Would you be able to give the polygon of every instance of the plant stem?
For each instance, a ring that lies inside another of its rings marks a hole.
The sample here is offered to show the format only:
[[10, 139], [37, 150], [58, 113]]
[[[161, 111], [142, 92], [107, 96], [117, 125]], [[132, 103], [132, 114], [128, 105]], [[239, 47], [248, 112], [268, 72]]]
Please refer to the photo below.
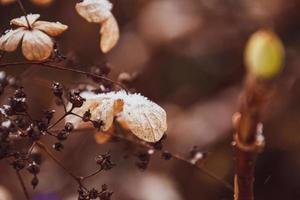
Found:
[[[127, 92], [128, 92], [128, 90], [124, 85], [119, 82], [113, 80], [107, 77], [98, 75], [92, 73], [79, 70], [71, 68], [67, 68], [62, 66], [60, 66], [54, 63], [50, 63], [51, 59], [50, 61], [42, 61], [24, 62], [18, 62], [6, 63], [2, 63], [0, 64], [0, 68], [2, 68], [10, 66], [18, 66], [27, 65], [38, 66], [42, 66], [48, 68], [50, 68], [63, 71], [68, 71], [79, 74], [85, 75], [91, 77], [98, 78], [103, 80], [108, 81], [118, 86]], [[79, 68], [78, 66], [77, 68]]]
[[24, 181], [20, 173], [20, 171], [16, 170], [16, 173], [19, 181], [21, 185], [23, 191], [26, 198], [26, 200], [30, 200], [30, 197], [25, 185]]
[[235, 161], [234, 193], [234, 200], [253, 200], [254, 198], [253, 183], [254, 185], [254, 173], [257, 154], [263, 149], [264, 145], [264, 140], [261, 129], [262, 128], [261, 119], [262, 111], [266, 102], [267, 97], [269, 97], [271, 89], [268, 84], [268, 83], [260, 81], [251, 76], [247, 77], [245, 88], [240, 98], [240, 110], [238, 116], [234, 121], [234, 125], [236, 129], [236, 133], [234, 135]]
[[32, 28], [29, 21], [27, 17], [27, 13], [25, 9], [21, 0], [17, 0], [19, 6], [21, 10], [22, 11], [27, 23], [28, 29], [31, 30]]

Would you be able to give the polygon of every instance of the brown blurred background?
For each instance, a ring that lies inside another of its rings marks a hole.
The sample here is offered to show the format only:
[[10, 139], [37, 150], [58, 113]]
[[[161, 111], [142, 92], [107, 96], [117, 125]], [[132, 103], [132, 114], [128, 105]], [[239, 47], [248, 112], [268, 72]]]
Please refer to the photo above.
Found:
[[[40, 13], [42, 20], [59, 21], [69, 26], [69, 30], [57, 39], [63, 53], [75, 59], [82, 70], [89, 70], [88, 66], [108, 60], [112, 67], [111, 78], [116, 78], [120, 72], [138, 73], [139, 75], [133, 86], [139, 92], [162, 105], [168, 113], [168, 138], [165, 146], [173, 152], [185, 155], [196, 144], [201, 150], [210, 152], [205, 164], [208, 169], [223, 179], [232, 183], [233, 171], [231, 115], [236, 111], [239, 93], [242, 89], [245, 72], [243, 65], [243, 50], [247, 37], [259, 28], [269, 28], [274, 30], [282, 39], [286, 47], [286, 56], [285, 71], [278, 81], [278, 87], [265, 115], [265, 133], [267, 145], [264, 153], [259, 156], [256, 170], [255, 195], [257, 200], [279, 200], [283, 199], [296, 200], [300, 199], [300, 70], [300, 1], [294, 0], [112, 0], [114, 7], [113, 11], [120, 25], [121, 37], [117, 47], [106, 56], [99, 51], [99, 25], [88, 23], [78, 16], [74, 8], [76, 1], [56, 0], [48, 7], [40, 7], [24, 0], [25, 7], [29, 13]], [[107, 183], [114, 192], [113, 200], [223, 200], [232, 199], [232, 193], [219, 183], [192, 167], [175, 160], [163, 161], [157, 156], [153, 157], [147, 170], [143, 172], [136, 168], [134, 156], [126, 160], [122, 157], [131, 149], [123, 142], [100, 145], [95, 142], [92, 133], [73, 134], [65, 145], [65, 150], [57, 155], [71, 169], [78, 174], [87, 174], [95, 169], [94, 156], [110, 150], [117, 166], [111, 170], [91, 179], [88, 185], [93, 186]], [[8, 74], [22, 76], [22, 82], [32, 102], [31, 112], [37, 116], [41, 110], [54, 106], [50, 86], [53, 80], [60, 81], [69, 87], [82, 81], [84, 77], [69, 73], [25, 66], [6, 69]], [[36, 190], [30, 192], [35, 200], [69, 200], [76, 199], [76, 185], [56, 164], [44, 159], [41, 167], [40, 182]], [[23, 194], [14, 171], [2, 160], [0, 164], [0, 200], [23, 199]], [[9, 28], [9, 20], [22, 15], [16, 4], [0, 6], [0, 32]], [[20, 52], [8, 54], [6, 61], [23, 59]], [[30, 189], [30, 175], [25, 179]], [[1, 95], [4, 102], [6, 96]], [[6, 192], [8, 196], [1, 197]]]

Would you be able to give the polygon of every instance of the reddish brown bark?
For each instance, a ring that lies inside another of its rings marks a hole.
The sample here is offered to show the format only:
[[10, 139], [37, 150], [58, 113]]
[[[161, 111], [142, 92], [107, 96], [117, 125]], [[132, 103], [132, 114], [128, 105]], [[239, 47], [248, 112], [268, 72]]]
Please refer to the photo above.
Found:
[[255, 164], [257, 155], [262, 149], [264, 145], [264, 142], [262, 134], [260, 131], [260, 124], [262, 112], [267, 98], [270, 94], [270, 88], [268, 83], [261, 82], [256, 79], [252, 77], [248, 77], [246, 81], [246, 85], [244, 90], [240, 98], [240, 107], [239, 111], [238, 116], [235, 117], [235, 122], [236, 133], [234, 134], [235, 162], [235, 169], [234, 192], [235, 190], [234, 199], [237, 200], [254, 200], [254, 190], [253, 186], [254, 182], [254, 178]]

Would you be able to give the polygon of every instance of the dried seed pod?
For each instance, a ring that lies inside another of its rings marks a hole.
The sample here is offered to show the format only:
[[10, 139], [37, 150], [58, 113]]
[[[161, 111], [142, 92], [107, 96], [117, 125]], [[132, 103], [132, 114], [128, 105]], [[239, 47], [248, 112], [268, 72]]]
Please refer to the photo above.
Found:
[[252, 35], [249, 40], [246, 47], [245, 54], [245, 64], [248, 69], [250, 73], [259, 78], [266, 79], [272, 78], [281, 72], [283, 66], [284, 54], [284, 47], [281, 41], [276, 34], [270, 31], [264, 30], [259, 30]]

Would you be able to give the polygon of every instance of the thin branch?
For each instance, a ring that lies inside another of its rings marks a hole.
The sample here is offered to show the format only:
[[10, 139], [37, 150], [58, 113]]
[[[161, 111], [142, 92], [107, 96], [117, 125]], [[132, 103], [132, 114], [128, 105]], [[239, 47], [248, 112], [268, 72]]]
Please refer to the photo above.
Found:
[[244, 90], [241, 95], [240, 102], [240, 106], [239, 113], [235, 114], [233, 118], [234, 125], [236, 129], [236, 133], [234, 133], [235, 160], [234, 197], [235, 200], [254, 200], [253, 184], [254, 186], [254, 174], [256, 159], [258, 153], [263, 150], [264, 144], [264, 136], [263, 138], [261, 119], [262, 111], [272, 90], [272, 88], [266, 82], [262, 82], [258, 80], [254, 77], [250, 75], [246, 80], [246, 84]]
[[107, 77], [98, 75], [92, 73], [79, 70], [70, 68], [68, 68], [61, 66], [49, 63], [49, 61], [35, 61], [31, 62], [20, 62], [2, 63], [0, 64], [0, 68], [2, 68], [10, 66], [18, 66], [27, 65], [38, 66], [42, 66], [53, 69], [64, 71], [68, 71], [96, 78], [111, 82], [112, 83], [118, 86], [128, 92], [128, 89], [122, 84]]
[[15, 170], [19, 181], [21, 185], [23, 191], [26, 198], [26, 200], [30, 200], [30, 197], [25, 185], [24, 181], [20, 173], [20, 171], [16, 170]]
[[[225, 187], [231, 191], [233, 191], [233, 186], [229, 183], [224, 180], [223, 180], [215, 174], [211, 172], [202, 165], [198, 165], [191, 162], [187, 159], [175, 153], [169, 152], [172, 158], [185, 163], [197, 169], [202, 172], [202, 173], [215, 180], [218, 182], [222, 183]], [[120, 139], [126, 142], [145, 148], [149, 150], [155, 150], [153, 151], [158, 152], [162, 153], [164, 151], [162, 150], [158, 150], [156, 149], [148, 143], [147, 143], [143, 141], [130, 138], [122, 134], [112, 134], [104, 133], [102, 134], [107, 134], [112, 136], [118, 139]], [[73, 130], [77, 132], [88, 131], [95, 131], [95, 129], [91, 128], [86, 128], [84, 129], [79, 129]], [[61, 130], [51, 130], [54, 132], [58, 132]], [[74, 115], [76, 116], [81, 118], [82, 117], [78, 115]]]
[[74, 179], [78, 181], [78, 177], [75, 175], [60, 162], [55, 156], [42, 142], [38, 141], [36, 143], [38, 146], [39, 147], [54, 161], [66, 172]]
[[54, 123], [47, 128], [47, 131], [53, 128], [54, 127], [63, 120], [66, 116], [70, 114], [70, 112], [65, 112], [67, 113], [63, 113], [65, 114], [63, 115]]
[[[187, 159], [175, 153], [173, 153], [169, 152], [171, 156], [177, 160], [185, 163], [192, 166], [197, 169], [201, 171], [202, 173], [215, 180], [221, 183], [228, 189], [233, 192], [233, 188], [231, 184], [223, 180], [215, 174], [204, 167], [204, 165], [200, 165], [191, 163], [190, 160]], [[153, 150], [159, 152], [163, 152], [162, 150], [158, 150], [149, 144], [143, 141], [138, 141], [133, 139], [129, 139], [129, 138], [123, 135], [119, 134], [113, 134], [112, 136], [134, 144], [137, 145], [141, 146], [149, 150]], [[104, 134], [106, 134], [105, 132]]]
[[22, 11], [27, 23], [29, 31], [30, 30], [32, 29], [32, 28], [29, 21], [27, 17], [27, 13], [25, 9], [21, 0], [17, 0], [19, 6], [21, 10]]
[[98, 174], [101, 172], [102, 172], [102, 170], [104, 169], [100, 168], [99, 169], [92, 173], [83, 177], [81, 177], [82, 182], [83, 181]]

